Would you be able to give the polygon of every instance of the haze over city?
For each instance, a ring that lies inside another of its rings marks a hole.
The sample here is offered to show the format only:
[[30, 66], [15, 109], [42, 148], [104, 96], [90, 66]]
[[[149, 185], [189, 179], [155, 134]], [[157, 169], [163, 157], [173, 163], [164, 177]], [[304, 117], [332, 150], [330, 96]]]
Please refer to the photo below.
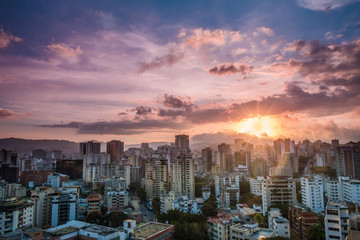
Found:
[[75, 1], [69, 4], [65, 1], [1, 1], [0, 7], [0, 137], [17, 137], [31, 139], [64, 139], [73, 141], [121, 139], [129, 143], [172, 141], [175, 134], [183, 133], [200, 138], [221, 135], [237, 136], [241, 133], [271, 139], [287, 137], [297, 140], [306, 139], [328, 141], [335, 137], [343, 141], [358, 140], [359, 133], [360, 73], [360, 3], [356, 1], [301, 0], [293, 1], [273, 1], [114, 1]]

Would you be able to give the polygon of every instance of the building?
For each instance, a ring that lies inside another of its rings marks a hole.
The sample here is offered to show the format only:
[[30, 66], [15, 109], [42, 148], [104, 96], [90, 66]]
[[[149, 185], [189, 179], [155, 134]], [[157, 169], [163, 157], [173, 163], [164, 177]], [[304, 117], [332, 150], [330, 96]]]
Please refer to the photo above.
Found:
[[275, 236], [279, 236], [287, 238], [290, 238], [290, 229], [289, 220], [285, 218], [281, 215], [280, 210], [277, 208], [271, 208], [268, 213], [268, 223], [269, 229], [273, 230]]
[[296, 186], [295, 181], [291, 178], [279, 176], [274, 177], [268, 177], [264, 179], [262, 187], [262, 194], [263, 214], [265, 215], [269, 207], [273, 205], [278, 205], [285, 204], [292, 205], [297, 203], [296, 192]]
[[133, 239], [138, 240], [154, 240], [173, 239], [173, 234], [174, 236], [175, 229], [173, 225], [154, 222], [149, 222], [149, 223], [142, 225], [133, 229]]
[[235, 187], [226, 187], [225, 190], [225, 206], [231, 207], [232, 206], [236, 206], [236, 205], [239, 201], [240, 195], [240, 191], [239, 187], [233, 186]]
[[45, 230], [44, 235], [44, 239], [58, 239], [67, 240], [80, 239], [93, 240], [97, 239], [106, 240], [123, 240], [128, 237], [125, 232], [125, 230], [121, 227], [117, 229], [88, 223], [74, 220], [73, 220], [64, 224]]
[[318, 218], [315, 213], [316, 212], [311, 211], [308, 207], [304, 205], [297, 204], [289, 207], [289, 215], [290, 235], [290, 239], [308, 239], [307, 232], [309, 228], [313, 225], [318, 223]]
[[190, 152], [189, 137], [188, 135], [176, 135], [175, 138], [175, 149], [176, 147], [177, 151], [182, 151], [180, 152], [186, 153]]
[[53, 172], [50, 170], [34, 170], [32, 171], [22, 171], [20, 177], [20, 181], [21, 185], [25, 186], [29, 186], [29, 183], [34, 184], [43, 184], [47, 183], [48, 176]]
[[264, 179], [265, 178], [260, 176], [256, 178], [250, 178], [250, 192], [256, 195], [262, 195], [262, 183]]
[[73, 180], [82, 179], [83, 175], [83, 159], [64, 159], [62, 160], [56, 160], [56, 172], [59, 173], [63, 174], [68, 175], [70, 180]]
[[93, 211], [99, 211], [100, 213], [100, 209], [101, 195], [97, 194], [91, 194], [87, 197], [88, 207], [87, 206], [88, 213], [89, 213]]
[[111, 163], [116, 162], [114, 161], [120, 162], [120, 161], [124, 156], [124, 142], [115, 140], [111, 140], [113, 141], [107, 142], [107, 144], [106, 153], [110, 155], [110, 161]]
[[64, 174], [54, 172], [49, 175], [48, 176], [47, 180], [47, 184], [55, 188], [58, 188], [62, 186], [62, 183], [69, 180], [69, 176]]
[[1, 204], [0, 205], [0, 235], [15, 231], [20, 228], [33, 226], [33, 222], [34, 206], [32, 200], [14, 200], [16, 201], [11, 201]]
[[77, 206], [78, 200], [77, 195], [76, 193], [64, 192], [57, 192], [56, 195], [54, 193], [51, 197], [51, 225], [54, 226], [58, 226], [58, 225], [67, 223], [68, 221], [75, 220], [77, 213]]
[[213, 163], [212, 160], [212, 156], [213, 152], [211, 147], [207, 147], [203, 149], [202, 150], [202, 158], [203, 160], [206, 164], [206, 170], [210, 172], [211, 172], [211, 167]]
[[194, 161], [191, 155], [192, 154], [184, 154], [182, 153], [175, 158], [172, 164], [172, 190], [179, 194], [180, 195], [185, 195], [189, 197], [189, 199], [193, 199], [195, 196], [195, 186], [194, 165]]
[[12, 198], [20, 199], [26, 195], [26, 188], [21, 186], [22, 185], [14, 183], [10, 183], [2, 182], [0, 188], [0, 202], [3, 202], [7, 200], [5, 199]]
[[324, 220], [325, 224], [325, 228], [326, 240], [339, 239], [343, 240], [347, 239], [348, 234], [349, 220], [349, 215], [348, 206], [343, 202], [329, 201], [326, 207], [325, 214], [325, 218]]
[[123, 208], [129, 205], [129, 196], [128, 192], [122, 189], [112, 189], [114, 190], [107, 191], [106, 194], [106, 200], [107, 206], [110, 211], [117, 211], [125, 209]]
[[326, 184], [326, 191], [327, 199], [330, 201], [336, 201], [340, 200], [339, 197], [339, 193], [340, 191], [339, 186], [340, 188], [338, 179], [330, 179], [328, 180], [327, 180], [325, 184]]
[[[257, 223], [247, 224], [243, 224], [239, 223], [230, 227], [230, 238], [227, 239], [236, 240], [253, 240], [264, 239], [269, 238], [275, 236], [274, 231], [267, 229], [260, 228]], [[224, 239], [226, 238], [221, 238]]]
[[51, 225], [51, 197], [54, 193], [55, 195], [55, 191], [52, 187], [36, 187], [34, 191], [33, 189], [31, 192], [31, 199], [34, 203], [34, 225], [42, 227], [43, 226], [47, 226]]
[[83, 180], [86, 182], [93, 182], [93, 181], [106, 175], [103, 174], [105, 170], [105, 165], [111, 164], [110, 163], [110, 155], [108, 154], [103, 153], [99, 154], [90, 153], [84, 155], [83, 168]]
[[221, 215], [217, 217], [209, 217], [207, 223], [207, 231], [209, 239], [213, 240], [217, 240], [230, 239], [230, 228], [232, 225], [232, 217], [228, 215]]
[[259, 176], [266, 176], [266, 163], [264, 159], [262, 159], [258, 158], [251, 162], [251, 166], [250, 171], [252, 177], [255, 178]]
[[145, 189], [148, 198], [160, 197], [162, 194], [166, 194], [168, 191], [168, 170], [167, 159], [162, 159], [158, 160], [152, 159], [150, 159], [146, 162], [145, 167]]
[[355, 212], [356, 213], [351, 213], [349, 217], [349, 221], [348, 236], [348, 240], [355, 240], [360, 239], [360, 214]]
[[302, 203], [306, 205], [313, 211], [317, 213], [324, 211], [324, 190], [323, 192], [324, 186], [323, 179], [322, 177], [318, 175], [314, 175], [313, 177], [302, 177], [301, 179], [301, 183]]
[[92, 153], [95, 154], [100, 154], [101, 150], [101, 143], [96, 142], [92, 141], [87, 141], [89, 142], [84, 142], [80, 143], [79, 148], [80, 159], [84, 157], [84, 155]]
[[19, 166], [16, 166], [12, 163], [4, 162], [0, 162], [0, 178], [10, 183], [19, 183]]

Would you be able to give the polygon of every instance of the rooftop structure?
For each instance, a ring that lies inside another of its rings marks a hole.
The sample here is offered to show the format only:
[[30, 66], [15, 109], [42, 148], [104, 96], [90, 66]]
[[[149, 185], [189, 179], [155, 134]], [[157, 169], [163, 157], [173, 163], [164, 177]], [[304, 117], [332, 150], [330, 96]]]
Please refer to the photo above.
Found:
[[153, 239], [151, 240], [160, 239], [167, 239], [165, 238], [171, 239], [171, 237], [174, 233], [174, 226], [172, 225], [159, 223], [153, 222], [148, 222], [150, 223], [145, 224], [134, 229], [134, 234], [135, 240], [142, 240]]

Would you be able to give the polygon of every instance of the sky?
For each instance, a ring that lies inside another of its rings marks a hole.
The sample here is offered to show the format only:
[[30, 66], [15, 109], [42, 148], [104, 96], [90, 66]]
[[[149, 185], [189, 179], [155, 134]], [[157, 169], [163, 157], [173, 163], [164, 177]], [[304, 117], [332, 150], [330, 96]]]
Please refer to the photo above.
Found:
[[105, 141], [116, 139], [129, 143], [168, 141], [173, 141], [175, 134], [188, 134], [195, 139], [215, 138], [226, 135], [248, 134], [269, 139], [287, 137], [297, 140], [306, 139], [327, 141], [337, 137], [341, 142], [360, 139], [360, 1], [348, 0], [279, 0], [157, 1], [52, 1], [29, 1], [5, 0], [0, 2], [0, 137], [16, 137], [32, 139], [63, 139], [75, 141], [96, 140]]

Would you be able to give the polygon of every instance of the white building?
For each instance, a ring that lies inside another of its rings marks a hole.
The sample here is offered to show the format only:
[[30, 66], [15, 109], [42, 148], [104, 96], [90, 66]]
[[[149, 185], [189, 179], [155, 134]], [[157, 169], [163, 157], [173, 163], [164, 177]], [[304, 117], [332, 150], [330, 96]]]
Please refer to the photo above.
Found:
[[83, 180], [87, 182], [91, 182], [98, 178], [102, 177], [102, 173], [106, 171], [104, 165], [106, 164], [110, 164], [110, 154], [106, 154], [104, 153], [98, 154], [90, 153], [84, 155], [83, 164]]
[[256, 195], [262, 195], [262, 183], [264, 179], [264, 177], [259, 176], [256, 178], [250, 178], [250, 189], [251, 193], [255, 194]]
[[356, 203], [360, 204], [360, 180], [355, 179], [351, 179], [348, 177], [339, 176], [337, 180], [329, 180], [326, 182], [327, 190], [327, 196], [329, 200], [338, 201], [356, 202]]
[[167, 194], [162, 195], [160, 199], [161, 201], [160, 209], [161, 213], [165, 213], [170, 210], [174, 210], [177, 209], [184, 212], [189, 212], [195, 214], [200, 213], [201, 208], [204, 202], [204, 199], [200, 198], [193, 199], [193, 200], [188, 198], [187, 196], [181, 196], [177, 195], [174, 191], [169, 191], [169, 193]]
[[331, 240], [336, 239], [345, 240], [348, 235], [349, 218], [349, 214], [347, 205], [343, 202], [341, 202], [329, 201], [326, 207], [325, 216], [324, 223], [325, 221], [325, 228], [326, 240]]
[[274, 232], [275, 236], [279, 236], [287, 238], [290, 238], [290, 230], [289, 223], [288, 219], [287, 219], [283, 217], [282, 216], [279, 209], [277, 208], [271, 208], [268, 214], [268, 221], [269, 229], [274, 230]]
[[321, 176], [315, 175], [312, 177], [302, 177], [301, 180], [302, 203], [306, 205], [313, 211], [317, 213], [324, 211], [324, 202], [323, 183], [323, 179]]
[[51, 225], [53, 226], [57, 226], [60, 224], [64, 224], [69, 221], [74, 220], [75, 220], [77, 212], [77, 208], [78, 200], [76, 193], [61, 193], [57, 195], [53, 195], [51, 198], [52, 205], [51, 210]]
[[47, 182], [47, 184], [55, 188], [57, 188], [61, 187], [61, 183], [64, 181], [69, 179], [69, 176], [64, 174], [58, 173], [53, 172], [52, 174], [48, 175]]
[[330, 179], [326, 181], [326, 189], [327, 199], [330, 201], [336, 201], [340, 200], [339, 197], [339, 190], [340, 192], [339, 185], [339, 181], [336, 179]]
[[230, 227], [230, 238], [228, 239], [235, 240], [253, 240], [264, 239], [275, 236], [273, 230], [265, 229], [258, 227], [258, 223], [248, 224], [243, 224], [239, 223]]
[[33, 226], [33, 222], [34, 206], [32, 201], [28, 200], [22, 200], [16, 201], [17, 200], [9, 202], [0, 205], [0, 235], [7, 233], [12, 232], [20, 228]]
[[216, 240], [230, 239], [230, 228], [232, 225], [232, 219], [230, 216], [222, 215], [224, 216], [214, 217], [209, 217], [207, 222], [208, 226], [208, 235], [209, 239]]

